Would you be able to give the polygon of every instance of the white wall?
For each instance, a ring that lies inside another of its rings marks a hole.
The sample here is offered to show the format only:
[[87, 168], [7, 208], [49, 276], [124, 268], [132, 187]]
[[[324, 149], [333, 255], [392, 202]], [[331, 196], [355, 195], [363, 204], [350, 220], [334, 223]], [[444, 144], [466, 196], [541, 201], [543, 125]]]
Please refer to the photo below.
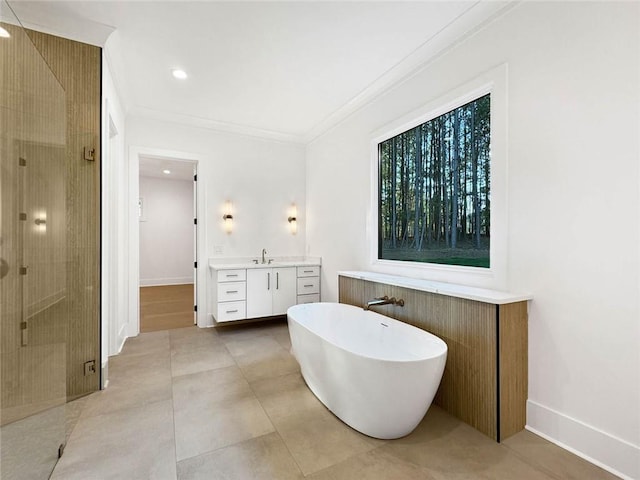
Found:
[[101, 294], [102, 334], [102, 363], [105, 368], [108, 356], [118, 354], [126, 338], [128, 321], [126, 306], [128, 297], [127, 290], [127, 280], [128, 256], [126, 238], [127, 213], [125, 208], [128, 183], [124, 151], [125, 112], [120, 100], [119, 90], [112, 73], [111, 60], [108, 54], [110, 45], [109, 40], [103, 50], [102, 77], [102, 150], [101, 154], [102, 182], [102, 219], [102, 262], [101, 266], [102, 282]]
[[140, 177], [139, 194], [144, 200], [144, 215], [139, 224], [140, 230], [140, 286], [161, 285], [171, 285], [193, 283], [194, 241], [194, 228], [193, 181], [145, 177]]
[[[207, 317], [206, 292], [207, 264], [210, 257], [250, 256], [259, 257], [262, 248], [266, 248], [270, 256], [305, 255], [305, 166], [303, 146], [220, 132], [163, 121], [137, 117], [127, 117], [127, 142], [129, 146], [129, 176], [137, 176], [137, 156], [142, 151], [146, 155], [198, 160], [198, 222], [201, 236], [198, 240], [198, 326], [209, 326], [213, 321]], [[231, 234], [224, 233], [222, 216], [224, 204], [228, 200], [233, 203], [234, 228]], [[291, 235], [287, 219], [289, 206], [295, 202], [299, 211], [298, 235]], [[130, 211], [136, 212], [138, 191], [134, 189], [130, 192], [129, 203]], [[130, 316], [136, 317], [138, 307], [135, 298], [131, 305]], [[136, 259], [131, 259], [131, 274], [137, 276]], [[132, 253], [137, 256], [137, 238], [132, 237]], [[132, 223], [129, 228], [136, 229], [136, 225]]]
[[[336, 300], [338, 271], [342, 269], [373, 269], [368, 256], [367, 220], [370, 209], [370, 141], [374, 132], [490, 69], [508, 63], [507, 214], [505, 225], [507, 242], [506, 283], [508, 290], [530, 292], [534, 297], [529, 310], [529, 427], [630, 478], [640, 478], [640, 427], [639, 190], [639, 3], [528, 2], [522, 3], [356, 113], [307, 147], [307, 179], [308, 253], [323, 257], [323, 300]], [[436, 273], [420, 270], [414, 275], [428, 278]]]

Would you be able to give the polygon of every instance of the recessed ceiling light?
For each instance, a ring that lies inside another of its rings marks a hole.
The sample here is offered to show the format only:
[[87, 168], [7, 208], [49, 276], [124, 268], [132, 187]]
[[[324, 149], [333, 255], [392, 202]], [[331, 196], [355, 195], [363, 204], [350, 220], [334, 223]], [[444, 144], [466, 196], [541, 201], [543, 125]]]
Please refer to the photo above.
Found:
[[187, 77], [187, 75], [185, 71], [178, 69], [173, 69], [172, 72], [173, 76], [178, 79], [186, 79]]
[[170, 170], [166, 169], [165, 168], [162, 172], [167, 175], [168, 175], [172, 172]]
[[0, 28], [0, 37], [3, 38], [9, 38], [10, 36], [9, 32], [5, 29], [1, 27]]

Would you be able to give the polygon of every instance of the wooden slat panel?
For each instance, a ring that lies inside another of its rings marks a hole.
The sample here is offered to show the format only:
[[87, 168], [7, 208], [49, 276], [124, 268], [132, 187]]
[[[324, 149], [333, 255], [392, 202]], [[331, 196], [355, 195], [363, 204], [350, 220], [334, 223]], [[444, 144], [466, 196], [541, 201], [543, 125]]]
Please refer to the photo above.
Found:
[[[100, 324], [99, 320], [100, 262], [100, 131], [101, 48], [29, 30], [28, 34], [66, 92], [67, 108], [67, 150], [66, 163], [67, 199], [67, 296], [69, 307], [69, 318], [67, 344], [67, 399], [73, 399], [99, 389], [99, 374], [84, 376], [84, 362], [94, 360], [100, 365]], [[84, 147], [95, 148], [95, 161], [88, 161], [83, 159]]]
[[500, 312], [500, 371], [501, 441], [523, 429], [526, 423], [526, 405], [528, 390], [528, 317], [526, 301], [499, 306]]

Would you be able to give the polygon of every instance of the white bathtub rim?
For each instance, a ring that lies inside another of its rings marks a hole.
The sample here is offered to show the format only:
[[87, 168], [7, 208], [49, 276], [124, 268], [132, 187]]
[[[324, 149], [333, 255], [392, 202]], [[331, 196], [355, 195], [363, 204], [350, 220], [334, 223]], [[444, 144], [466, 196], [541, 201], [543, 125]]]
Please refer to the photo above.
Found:
[[[445, 341], [436, 335], [428, 331], [415, 326], [384, 315], [378, 312], [369, 311], [369, 313], [376, 315], [395, 323], [410, 327], [432, 338], [439, 348], [429, 355], [413, 358], [394, 359], [382, 358], [353, 351], [345, 347], [338, 345], [332, 343], [335, 347], [363, 358], [373, 360], [395, 363], [410, 363], [421, 362], [427, 360], [436, 359], [443, 356], [446, 358], [448, 355], [448, 347]], [[288, 312], [293, 309], [303, 310], [295, 307], [304, 307], [309, 308], [309, 305], [315, 304], [348, 306], [356, 309], [361, 308], [352, 305], [332, 302], [315, 302], [312, 304], [301, 304], [290, 307], [287, 311], [287, 321], [291, 318], [298, 325], [308, 331], [318, 336], [318, 334], [306, 325], [295, 320], [295, 318]]]

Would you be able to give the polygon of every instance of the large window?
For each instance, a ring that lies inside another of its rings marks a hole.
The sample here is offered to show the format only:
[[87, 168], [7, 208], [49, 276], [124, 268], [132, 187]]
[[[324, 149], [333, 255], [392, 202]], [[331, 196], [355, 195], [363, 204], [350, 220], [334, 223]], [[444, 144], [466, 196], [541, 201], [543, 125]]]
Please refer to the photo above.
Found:
[[490, 93], [468, 103], [436, 117], [400, 134], [378, 143], [379, 178], [378, 243], [378, 259], [395, 260], [490, 268]]

